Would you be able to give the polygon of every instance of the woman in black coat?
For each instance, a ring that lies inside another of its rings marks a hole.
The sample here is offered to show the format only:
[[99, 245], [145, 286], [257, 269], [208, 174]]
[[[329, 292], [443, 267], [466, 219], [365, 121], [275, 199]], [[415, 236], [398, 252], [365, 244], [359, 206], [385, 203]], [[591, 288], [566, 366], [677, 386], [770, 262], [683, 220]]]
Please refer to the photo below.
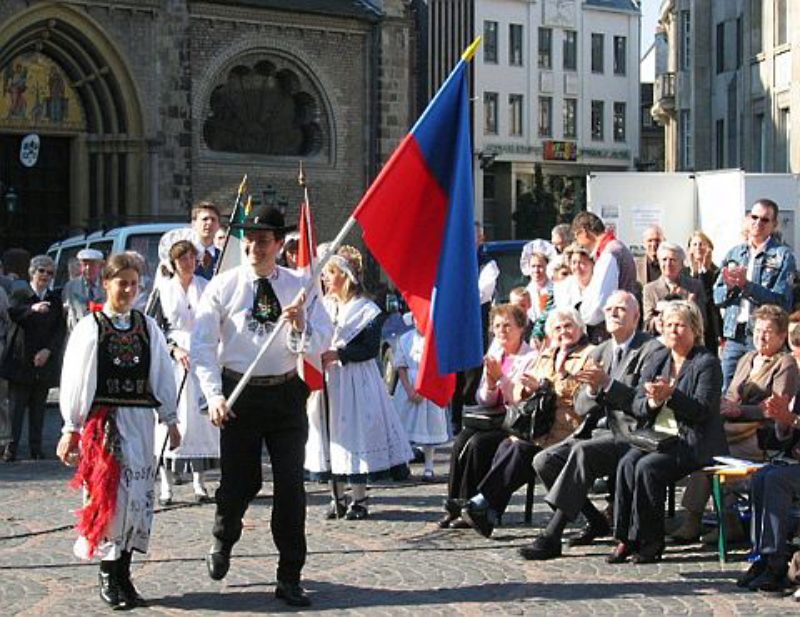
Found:
[[28, 411], [28, 443], [31, 459], [40, 459], [44, 457], [42, 449], [42, 434], [46, 400], [49, 388], [57, 385], [60, 353], [65, 337], [65, 316], [60, 296], [48, 288], [55, 270], [55, 262], [44, 254], [31, 259], [29, 269], [30, 285], [14, 288], [10, 301], [9, 314], [12, 324], [8, 340], [9, 348], [2, 364], [2, 376], [8, 380], [12, 436], [3, 456], [3, 461], [10, 462], [16, 460], [25, 412]]
[[660, 560], [664, 547], [664, 509], [667, 485], [712, 462], [713, 457], [728, 452], [720, 410], [722, 377], [719, 359], [703, 347], [703, 324], [700, 312], [694, 302], [671, 301], [662, 314], [665, 348], [654, 353], [644, 368], [633, 403], [633, 415], [647, 421], [647, 427], [654, 429], [661, 435], [675, 435], [674, 443], [660, 452], [651, 452], [634, 446], [621, 459], [617, 469], [615, 504], [615, 536], [619, 543], [606, 561], [610, 563], [621, 563], [631, 556], [634, 563], [650, 563]]
[[706, 313], [707, 323], [704, 333], [704, 340], [706, 348], [714, 354], [718, 351], [720, 338], [722, 330], [720, 311], [713, 301], [713, 287], [720, 269], [712, 262], [712, 256], [714, 245], [710, 238], [704, 233], [698, 230], [689, 237], [687, 248], [687, 264], [683, 271], [686, 275], [701, 282], [705, 292], [706, 303], [704, 308]]

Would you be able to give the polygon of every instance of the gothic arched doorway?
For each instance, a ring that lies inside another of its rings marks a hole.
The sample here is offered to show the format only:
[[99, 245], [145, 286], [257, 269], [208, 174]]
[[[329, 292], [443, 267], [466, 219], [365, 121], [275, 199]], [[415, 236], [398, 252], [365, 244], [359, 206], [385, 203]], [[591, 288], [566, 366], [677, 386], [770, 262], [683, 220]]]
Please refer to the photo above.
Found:
[[[143, 169], [144, 145], [139, 97], [121, 54], [96, 22], [67, 5], [37, 5], [17, 15], [0, 27], [0, 195], [0, 248], [17, 245], [39, 252], [52, 241], [78, 229], [122, 224], [132, 215], [147, 211]], [[38, 158], [19, 156], [24, 136], [36, 135], [27, 141], [39, 142]]]

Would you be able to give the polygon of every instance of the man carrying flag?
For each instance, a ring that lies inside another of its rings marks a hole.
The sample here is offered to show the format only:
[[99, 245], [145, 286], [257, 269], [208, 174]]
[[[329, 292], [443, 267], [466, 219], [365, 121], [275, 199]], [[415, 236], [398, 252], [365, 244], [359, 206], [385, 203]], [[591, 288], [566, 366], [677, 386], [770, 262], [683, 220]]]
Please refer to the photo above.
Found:
[[[241, 537], [242, 519], [251, 500], [258, 494], [262, 484], [261, 461], [262, 443], [266, 446], [272, 463], [274, 490], [271, 530], [279, 555], [275, 596], [293, 606], [308, 606], [311, 602], [299, 583], [306, 556], [305, 523], [306, 507], [303, 466], [308, 427], [305, 405], [309, 390], [297, 373], [297, 357], [300, 352], [318, 355], [329, 346], [332, 332], [328, 321], [320, 317], [317, 309], [305, 311], [302, 274], [276, 265], [275, 261], [289, 227], [279, 209], [261, 206], [252, 209], [242, 223], [233, 223], [231, 232], [242, 229], [246, 263], [213, 277], [201, 298], [191, 343], [192, 362], [209, 406], [209, 418], [220, 428], [221, 480], [216, 495], [216, 512], [213, 530], [214, 543], [206, 559], [210, 578], [220, 581], [228, 572], [232, 547]], [[274, 342], [255, 363], [253, 375], [234, 404], [229, 406], [228, 399], [274, 330]]]

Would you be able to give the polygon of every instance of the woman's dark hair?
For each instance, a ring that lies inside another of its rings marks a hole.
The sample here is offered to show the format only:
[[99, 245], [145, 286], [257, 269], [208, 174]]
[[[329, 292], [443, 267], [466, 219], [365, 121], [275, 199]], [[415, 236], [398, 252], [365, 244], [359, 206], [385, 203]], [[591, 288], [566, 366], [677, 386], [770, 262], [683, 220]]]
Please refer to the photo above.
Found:
[[161, 271], [163, 275], [169, 278], [177, 274], [176, 262], [187, 253], [191, 252], [197, 257], [197, 249], [193, 243], [187, 240], [179, 240], [171, 246], [168, 253], [168, 257], [171, 269], [167, 268], [165, 264], [162, 264]]

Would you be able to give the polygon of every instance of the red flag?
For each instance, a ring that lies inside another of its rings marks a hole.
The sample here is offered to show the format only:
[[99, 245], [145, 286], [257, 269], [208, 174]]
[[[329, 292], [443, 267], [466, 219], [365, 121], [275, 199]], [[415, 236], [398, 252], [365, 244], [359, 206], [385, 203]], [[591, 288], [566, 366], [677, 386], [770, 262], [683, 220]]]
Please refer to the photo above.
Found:
[[[308, 202], [301, 203], [299, 231], [300, 236], [298, 241], [297, 268], [303, 271], [307, 277], [311, 275], [317, 260], [317, 242], [316, 231]], [[301, 377], [312, 391], [322, 389], [324, 381], [321, 356], [302, 355], [298, 367], [298, 371]], [[309, 308], [321, 301], [322, 295], [318, 277], [313, 286], [306, 304]]]

